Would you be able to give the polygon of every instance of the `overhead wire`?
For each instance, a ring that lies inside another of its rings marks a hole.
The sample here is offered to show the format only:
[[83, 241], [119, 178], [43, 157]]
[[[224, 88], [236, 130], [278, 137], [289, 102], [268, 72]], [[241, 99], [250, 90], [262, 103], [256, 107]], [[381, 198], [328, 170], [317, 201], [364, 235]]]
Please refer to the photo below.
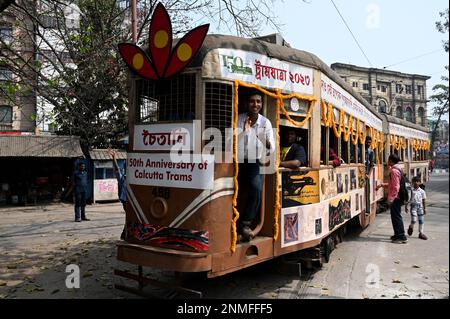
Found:
[[347, 28], [358, 46], [364, 56], [371, 67], [372, 67], [372, 64], [368, 57], [361, 46], [350, 28], [342, 15], [336, 5], [333, 0], [330, 0], [341, 18]]

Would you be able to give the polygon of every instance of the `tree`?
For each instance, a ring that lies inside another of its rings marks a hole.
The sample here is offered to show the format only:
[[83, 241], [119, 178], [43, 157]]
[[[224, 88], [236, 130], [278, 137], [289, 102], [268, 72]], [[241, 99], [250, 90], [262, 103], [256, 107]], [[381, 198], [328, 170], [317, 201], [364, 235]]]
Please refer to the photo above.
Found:
[[[449, 8], [447, 8], [447, 9], [439, 13], [441, 18], [443, 18], [443, 21], [437, 21], [436, 23], [436, 27], [439, 32], [444, 33], [444, 34], [449, 32]], [[449, 42], [448, 37], [447, 39], [443, 41], [443, 46], [446, 52], [449, 52]]]
[[4, 11], [6, 8], [14, 2], [14, 0], [0, 0], [0, 12]]
[[[36, 98], [37, 108], [36, 114], [29, 116], [35, 118], [38, 124], [42, 121], [51, 121], [57, 133], [80, 136], [82, 147], [85, 152], [92, 147], [107, 147], [117, 142], [118, 134], [126, 132], [128, 95], [127, 80], [127, 70], [122, 63], [117, 50], [117, 44], [123, 42], [131, 42], [129, 22], [129, 1], [107, 0], [18, 0], [6, 10], [16, 18], [14, 25], [15, 33], [10, 42], [0, 38], [0, 66], [5, 64], [14, 75], [14, 81], [0, 81], [0, 93], [9, 99], [11, 105], [21, 106], [25, 98]], [[277, 28], [277, 23], [272, 13], [273, 3], [277, 0], [254, 0], [242, 1], [220, 0], [164, 0], [164, 4], [171, 16], [175, 37], [198, 25], [199, 18], [218, 20], [239, 35], [258, 35], [263, 25], [271, 24]], [[145, 45], [151, 14], [159, 1], [151, 0], [139, 0], [138, 4], [139, 34], [140, 45]]]
[[[434, 124], [431, 135], [431, 151], [435, 150], [434, 149], [434, 144], [436, 137], [436, 133], [443, 115], [448, 114], [449, 110], [449, 79], [448, 75], [440, 77], [445, 83], [435, 85], [432, 89], [435, 94], [430, 96], [431, 101], [435, 102], [437, 104], [433, 109], [433, 116], [438, 117]], [[449, 30], [449, 9], [447, 8], [446, 10], [440, 13], [441, 18], [444, 20], [436, 22], [436, 27], [439, 32], [448, 34]], [[443, 41], [443, 46], [446, 52], [449, 52], [449, 42], [447, 36], [447, 40]], [[448, 64], [445, 68], [448, 74], [449, 68]]]

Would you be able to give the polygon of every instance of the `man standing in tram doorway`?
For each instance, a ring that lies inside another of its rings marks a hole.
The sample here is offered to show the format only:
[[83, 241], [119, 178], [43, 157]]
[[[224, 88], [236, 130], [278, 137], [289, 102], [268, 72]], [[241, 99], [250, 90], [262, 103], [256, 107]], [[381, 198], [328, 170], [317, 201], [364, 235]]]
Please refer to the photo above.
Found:
[[87, 221], [91, 220], [86, 217], [85, 213], [86, 199], [86, 195], [88, 187], [88, 175], [84, 163], [79, 163], [79, 170], [74, 173], [73, 180], [74, 189], [75, 205], [75, 222]]
[[261, 92], [257, 91], [251, 91], [247, 98], [247, 112], [239, 114], [237, 124], [237, 128], [243, 130], [239, 135], [240, 150], [244, 153], [240, 155], [238, 181], [240, 185], [248, 184], [247, 203], [245, 208], [241, 213], [238, 222], [238, 230], [241, 236], [241, 241], [249, 241], [255, 236], [251, 228], [252, 224], [257, 217], [261, 206], [262, 180], [262, 175], [260, 169], [263, 152], [269, 153], [273, 153], [275, 149], [275, 144], [271, 121], [260, 114], [263, 104], [263, 96]]
[[370, 214], [370, 177], [373, 171], [374, 165], [374, 153], [371, 147], [372, 139], [370, 136], [367, 136], [365, 142], [365, 158], [364, 156], [365, 162], [365, 188], [366, 210], [366, 214]]

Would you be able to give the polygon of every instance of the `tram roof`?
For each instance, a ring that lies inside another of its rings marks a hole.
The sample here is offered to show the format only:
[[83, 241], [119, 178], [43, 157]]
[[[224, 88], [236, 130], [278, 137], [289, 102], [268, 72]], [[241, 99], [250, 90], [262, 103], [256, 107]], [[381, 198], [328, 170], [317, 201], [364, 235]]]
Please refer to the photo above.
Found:
[[375, 115], [381, 119], [380, 115], [374, 107], [369, 103], [347, 83], [333, 70], [325, 63], [315, 55], [309, 52], [275, 44], [259, 39], [249, 38], [245, 38], [227, 35], [212, 34], [207, 35], [199, 52], [190, 65], [190, 67], [202, 67], [203, 61], [208, 53], [212, 50], [221, 48], [247, 51], [262, 54], [272, 58], [294, 63], [319, 70], [352, 95], [356, 99], [371, 111]]
[[381, 116], [385, 118], [385, 119], [388, 123], [392, 123], [407, 127], [418, 130], [424, 132], [429, 133], [430, 131], [428, 127], [424, 127], [420, 125], [401, 119], [398, 118], [391, 115], [385, 114], [381, 114]]

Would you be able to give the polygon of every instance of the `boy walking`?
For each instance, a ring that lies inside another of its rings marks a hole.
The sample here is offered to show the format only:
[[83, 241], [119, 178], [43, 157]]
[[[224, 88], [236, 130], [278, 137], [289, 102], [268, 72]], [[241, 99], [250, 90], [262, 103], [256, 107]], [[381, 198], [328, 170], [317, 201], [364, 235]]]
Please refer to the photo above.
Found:
[[[424, 225], [424, 215], [426, 215], [426, 203], [425, 205], [426, 194], [424, 190], [420, 186], [420, 178], [416, 175], [412, 180], [413, 186], [411, 190], [411, 199], [410, 203], [411, 209], [411, 222], [407, 231], [409, 236], [413, 235], [414, 225], [419, 220], [419, 239], [428, 240], [427, 236], [423, 233]], [[406, 212], [408, 212], [408, 205], [406, 205]]]

